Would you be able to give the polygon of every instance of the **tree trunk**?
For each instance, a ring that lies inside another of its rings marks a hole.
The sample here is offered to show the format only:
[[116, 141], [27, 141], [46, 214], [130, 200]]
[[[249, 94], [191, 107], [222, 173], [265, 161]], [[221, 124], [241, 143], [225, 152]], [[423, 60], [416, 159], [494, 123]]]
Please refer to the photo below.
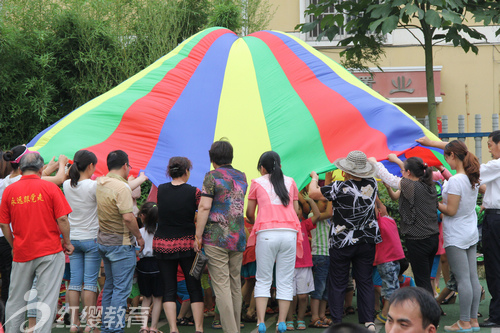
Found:
[[[423, 29], [424, 35], [424, 40], [425, 64], [426, 80], [427, 100], [429, 123], [430, 127], [430, 131], [437, 135], [438, 135], [435, 94], [434, 83], [433, 68], [433, 64], [432, 31], [428, 25]], [[421, 22], [422, 24], [425, 22]]]

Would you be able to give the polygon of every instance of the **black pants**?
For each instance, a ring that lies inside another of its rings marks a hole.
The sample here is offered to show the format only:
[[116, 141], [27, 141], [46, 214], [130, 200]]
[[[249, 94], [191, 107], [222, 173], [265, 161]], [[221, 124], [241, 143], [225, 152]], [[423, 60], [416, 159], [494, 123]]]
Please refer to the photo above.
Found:
[[434, 258], [437, 252], [439, 244], [439, 234], [435, 234], [427, 238], [415, 240], [416, 239], [406, 239], [407, 257], [411, 265], [414, 276], [416, 286], [421, 287], [429, 291], [433, 296], [434, 294], [430, 280]]
[[495, 323], [500, 323], [500, 215], [496, 214], [492, 214], [486, 211], [483, 222], [482, 240], [484, 257], [484, 264], [488, 289], [492, 297], [489, 308], [489, 320]]
[[344, 299], [349, 278], [349, 273], [350, 263], [352, 262], [353, 277], [356, 282], [357, 293], [358, 315], [359, 323], [374, 322], [374, 286], [372, 280], [373, 264], [375, 253], [375, 244], [360, 243], [339, 249], [335, 248], [330, 248], [329, 252], [330, 256], [330, 262], [328, 278], [328, 302], [332, 319], [334, 323], [340, 323], [342, 319]]
[[12, 249], [10, 245], [4, 237], [0, 237], [0, 271], [2, 279], [1, 296], [2, 301], [6, 304], [8, 297], [10, 282], [11, 271], [12, 265]]
[[202, 288], [200, 281], [189, 275], [190, 270], [195, 256], [191, 256], [191, 257], [168, 260], [158, 259], [158, 263], [163, 283], [163, 302], [176, 302], [177, 286], [177, 273], [178, 265], [180, 265], [185, 277], [186, 284], [190, 298], [191, 303], [200, 302], [204, 301]]

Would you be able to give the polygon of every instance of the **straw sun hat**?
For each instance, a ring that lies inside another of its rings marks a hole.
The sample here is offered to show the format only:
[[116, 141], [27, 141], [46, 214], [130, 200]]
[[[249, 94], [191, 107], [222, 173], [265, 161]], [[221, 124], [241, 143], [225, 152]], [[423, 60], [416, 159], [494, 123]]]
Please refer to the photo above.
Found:
[[365, 153], [355, 150], [357, 151], [351, 151], [346, 158], [340, 158], [336, 160], [333, 164], [339, 169], [356, 177], [363, 178], [367, 178], [374, 177], [377, 172], [377, 166], [373, 163], [368, 160]]

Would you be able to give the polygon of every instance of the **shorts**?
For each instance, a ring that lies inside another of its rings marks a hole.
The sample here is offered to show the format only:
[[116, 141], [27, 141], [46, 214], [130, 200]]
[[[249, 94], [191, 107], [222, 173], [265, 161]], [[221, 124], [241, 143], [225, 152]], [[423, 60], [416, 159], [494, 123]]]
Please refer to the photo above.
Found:
[[255, 278], [256, 270], [256, 261], [252, 261], [254, 262], [250, 262], [244, 265], [242, 265], [241, 272], [241, 277], [247, 279]]
[[457, 281], [452, 271], [450, 269], [450, 277], [447, 283], [446, 284], [446, 288], [447, 288], [452, 291], [458, 292]]
[[433, 264], [431, 272], [431, 279], [435, 279], [437, 274], [438, 266], [439, 268], [440, 259], [441, 255], [436, 255], [434, 258]]
[[323, 300], [327, 300], [327, 294], [328, 296], [326, 285], [328, 274], [330, 259], [329, 261], [329, 256], [319, 255], [313, 255], [312, 258], [313, 262], [313, 266], [312, 271], [313, 269], [314, 283], [315, 289], [311, 294], [311, 298], [316, 299]]
[[177, 282], [177, 296], [179, 300], [180, 303], [190, 300], [190, 297], [185, 280], [183, 280]]
[[376, 267], [380, 276], [382, 283], [381, 294], [384, 299], [388, 300], [392, 295], [400, 286], [398, 278], [400, 269], [400, 265], [398, 261], [393, 261], [377, 265]]
[[202, 289], [206, 290], [207, 289], [211, 288], [211, 287], [209, 279], [209, 274], [207, 273], [203, 273], [200, 280], [201, 282]]
[[305, 267], [303, 268], [295, 268], [294, 274], [293, 293], [294, 296], [302, 294], [308, 294], [314, 290], [314, 280], [312, 271], [312, 267]]
[[374, 268], [373, 266], [372, 279], [373, 285], [376, 287], [381, 287], [382, 285], [382, 280], [380, 275], [377, 269], [377, 266], [375, 266]]
[[140, 296], [141, 293], [140, 292], [139, 288], [138, 283], [134, 283], [132, 286], [131, 292], [129, 298], [133, 298], [132, 299], [138, 296]]
[[141, 295], [148, 297], [154, 296], [155, 297], [159, 297], [163, 296], [163, 288], [162, 281], [158, 266], [155, 258], [143, 258], [137, 262], [137, 282]]

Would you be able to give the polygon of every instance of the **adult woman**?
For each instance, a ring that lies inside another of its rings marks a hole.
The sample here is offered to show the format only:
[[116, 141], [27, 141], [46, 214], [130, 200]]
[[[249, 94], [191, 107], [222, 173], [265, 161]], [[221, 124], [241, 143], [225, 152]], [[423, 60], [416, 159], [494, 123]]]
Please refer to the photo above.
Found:
[[453, 332], [470, 329], [479, 330], [479, 326], [477, 318], [478, 310], [481, 294], [481, 287], [478, 280], [476, 254], [476, 245], [479, 239], [477, 225], [477, 215], [475, 210], [477, 198], [480, 173], [480, 165], [476, 156], [469, 151], [463, 142], [455, 140], [448, 143], [444, 142], [432, 141], [423, 137], [420, 142], [425, 145], [444, 149], [444, 156], [451, 169], [456, 170], [456, 174], [450, 178], [443, 188], [443, 201], [439, 205], [439, 209], [443, 214], [443, 233], [444, 245], [450, 267], [457, 281], [460, 298], [460, 319], [453, 325], [443, 327], [448, 332]]
[[212, 281], [212, 286], [215, 293], [223, 331], [233, 333], [240, 331], [241, 311], [241, 263], [246, 244], [246, 238], [243, 213], [244, 201], [247, 185], [245, 174], [235, 169], [231, 165], [233, 157], [233, 147], [228, 141], [220, 140], [213, 143], [209, 151], [210, 160], [214, 169], [205, 175], [202, 191], [202, 196], [198, 210], [196, 233], [197, 240], [194, 245], [196, 251], [201, 250], [199, 241], [203, 241], [205, 252], [208, 258], [208, 268]]
[[373, 262], [375, 255], [375, 244], [381, 241], [375, 214], [375, 201], [377, 193], [377, 182], [373, 177], [376, 172], [376, 165], [368, 161], [365, 154], [360, 151], [351, 151], [346, 158], [335, 160], [334, 165], [342, 171], [344, 176], [344, 181], [336, 181], [331, 184], [320, 188], [318, 184], [318, 176], [315, 171], [311, 172], [312, 181], [309, 189], [310, 197], [316, 200], [332, 201], [333, 212], [329, 254], [330, 258], [328, 285], [328, 301], [333, 322], [340, 323], [342, 319], [344, 297], [349, 277], [350, 262], [353, 268], [353, 277], [356, 281], [358, 292], [358, 310], [359, 322], [364, 324], [369, 330], [375, 331], [373, 306], [374, 302], [374, 287], [372, 281]]
[[[257, 265], [256, 278], [254, 293], [256, 301], [257, 319], [259, 333], [266, 332], [265, 317], [266, 309], [273, 277], [273, 266], [276, 261], [276, 298], [279, 302], [278, 331], [282, 332], [286, 331], [286, 318], [293, 296], [293, 287], [296, 250], [302, 258], [302, 239], [301, 226], [297, 216], [298, 206], [298, 189], [293, 179], [282, 174], [280, 156], [275, 152], [269, 151], [262, 154], [258, 162], [257, 168], [262, 176], [252, 180], [248, 200], [246, 215], [249, 223], [255, 223], [248, 241], [248, 245], [255, 245], [256, 261]], [[257, 204], [259, 208], [257, 218], [255, 220], [255, 211]]]
[[67, 294], [70, 307], [71, 321], [70, 332], [78, 332], [80, 327], [79, 313], [80, 295], [89, 317], [84, 331], [89, 332], [95, 329], [96, 304], [97, 298], [97, 281], [101, 260], [98, 250], [96, 241], [99, 225], [97, 213], [96, 188], [97, 183], [91, 179], [96, 167], [97, 159], [95, 154], [87, 150], [80, 150], [75, 153], [73, 164], [69, 170], [69, 179], [62, 184], [66, 198], [72, 209], [68, 217], [70, 225], [70, 239], [75, 248], [74, 252], [70, 256], [70, 268], [71, 276]]
[[401, 215], [400, 227], [406, 241], [407, 257], [411, 264], [414, 275], [416, 285], [426, 289], [434, 295], [430, 280], [431, 273], [434, 257], [438, 249], [439, 241], [439, 228], [437, 214], [438, 205], [436, 188], [432, 178], [432, 169], [418, 157], [410, 157], [404, 163], [394, 154], [389, 154], [388, 159], [392, 162], [397, 163], [402, 171], [402, 178], [390, 174], [382, 163], [378, 163], [378, 175], [384, 183], [393, 188], [398, 188], [397, 193], [388, 188], [389, 194], [393, 200], [399, 200], [399, 211]]
[[167, 175], [173, 180], [169, 183], [161, 184], [158, 188], [157, 200], [158, 210], [158, 226], [153, 239], [153, 248], [154, 254], [157, 259], [164, 287], [163, 298], [163, 305], [171, 332], [178, 332], [176, 317], [177, 269], [180, 264], [184, 274], [187, 287], [190, 296], [191, 306], [195, 323], [196, 332], [203, 332], [203, 313], [204, 307], [201, 283], [189, 274], [195, 255], [193, 248], [193, 242], [195, 238], [195, 214], [200, 198], [200, 189], [187, 184], [192, 166], [191, 161], [185, 157], [172, 157], [167, 167]]

